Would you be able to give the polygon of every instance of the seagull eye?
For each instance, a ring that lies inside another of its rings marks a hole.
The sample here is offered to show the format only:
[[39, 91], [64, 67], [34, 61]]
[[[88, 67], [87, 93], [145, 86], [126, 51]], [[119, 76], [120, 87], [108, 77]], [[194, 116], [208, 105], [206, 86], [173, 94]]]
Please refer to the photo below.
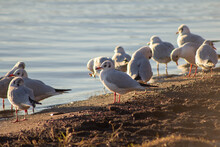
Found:
[[105, 63], [104, 67], [108, 66], [106, 65]]
[[110, 63], [108, 67], [110, 68], [111, 67]]

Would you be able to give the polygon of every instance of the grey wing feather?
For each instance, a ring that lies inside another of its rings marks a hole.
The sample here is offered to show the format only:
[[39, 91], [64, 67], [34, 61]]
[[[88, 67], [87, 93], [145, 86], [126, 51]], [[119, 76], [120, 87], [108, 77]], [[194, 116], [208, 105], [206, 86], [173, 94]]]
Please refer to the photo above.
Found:
[[131, 59], [128, 65], [128, 72], [127, 72], [129, 76], [133, 79], [134, 79], [138, 76], [139, 68], [140, 65], [138, 64], [138, 60], [136, 60], [132, 59], [132, 61]]
[[168, 42], [164, 42], [165, 47], [166, 46], [169, 53], [169, 55], [172, 51], [172, 50], [176, 49], [175, 48], [172, 44]]
[[142, 80], [146, 82], [150, 80], [153, 74], [152, 71], [151, 66], [149, 60], [146, 59], [141, 61], [139, 74]]
[[110, 83], [114, 84], [119, 88], [130, 88], [138, 86], [139, 84], [128, 75], [125, 73], [118, 71], [115, 70], [110, 73], [108, 74], [111, 76], [106, 77], [106, 80]]
[[32, 89], [31, 89], [27, 87], [25, 87], [24, 90], [28, 95], [28, 97], [29, 97], [33, 100], [35, 100], [34, 94]]
[[12, 93], [13, 97], [12, 95], [13, 101], [15, 104], [23, 105], [27, 105], [32, 106], [29, 100], [29, 93], [26, 92], [26, 87], [22, 86], [20, 87], [19, 88], [19, 89], [14, 90]]
[[126, 57], [127, 61], [130, 61], [131, 60], [131, 56], [127, 54], [125, 54], [125, 59]]
[[45, 98], [53, 95], [54, 93], [55, 95], [55, 90], [54, 88], [43, 83], [42, 81], [38, 80], [31, 79], [27, 78], [24, 78], [25, 85], [29, 88], [33, 90], [34, 96], [36, 97], [35, 99], [40, 96], [41, 97]]
[[203, 64], [205, 64], [209, 61], [210, 61], [215, 64], [217, 64], [218, 60], [216, 52], [209, 46], [208, 45], [204, 45], [202, 49], [200, 50], [199, 51], [200, 62]]
[[184, 43], [189, 42], [197, 43], [197, 44], [201, 45], [205, 40], [205, 39], [198, 35], [194, 34], [190, 33], [192, 34], [187, 35], [187, 37], [184, 37], [183, 40]]
[[0, 82], [0, 97], [5, 98], [7, 98], [7, 94], [8, 88], [10, 81], [14, 78], [10, 77], [5, 77], [1, 79]]

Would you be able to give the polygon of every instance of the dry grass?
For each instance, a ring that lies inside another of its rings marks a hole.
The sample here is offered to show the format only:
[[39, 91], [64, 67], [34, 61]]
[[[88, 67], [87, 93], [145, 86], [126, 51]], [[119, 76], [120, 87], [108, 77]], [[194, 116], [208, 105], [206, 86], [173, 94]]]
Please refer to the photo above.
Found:
[[185, 137], [181, 136], [171, 135], [171, 136], [159, 138], [149, 142], [144, 143], [141, 145], [138, 146], [143, 147], [216, 147], [215, 142], [210, 141], [200, 138], [199, 139], [191, 137]]

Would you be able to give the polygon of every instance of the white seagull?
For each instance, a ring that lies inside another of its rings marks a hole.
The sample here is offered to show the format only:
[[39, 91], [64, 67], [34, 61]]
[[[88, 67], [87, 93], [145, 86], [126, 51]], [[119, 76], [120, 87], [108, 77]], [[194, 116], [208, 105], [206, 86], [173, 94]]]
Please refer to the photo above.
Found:
[[125, 54], [124, 48], [120, 46], [116, 46], [114, 51], [115, 53], [112, 58], [113, 62], [114, 60], [115, 65], [115, 69], [120, 71], [125, 72], [127, 71], [127, 65], [130, 60], [131, 60], [131, 56], [126, 53]]
[[170, 56], [172, 61], [176, 62], [177, 67], [178, 66], [178, 62], [179, 58], [183, 58], [186, 62], [190, 64], [190, 69], [188, 74], [188, 78], [191, 75], [192, 65], [196, 66], [195, 72], [194, 76], [196, 76], [197, 68], [197, 66], [195, 62], [195, 58], [196, 52], [199, 47], [199, 45], [195, 43], [189, 42], [186, 43], [181, 46], [182, 47], [177, 48], [172, 51]]
[[130, 76], [123, 72], [116, 70], [115, 69], [113, 63], [109, 61], [104, 61], [100, 67], [97, 67], [97, 69], [101, 69], [100, 75], [100, 79], [104, 86], [112, 92], [114, 93], [114, 104], [116, 101], [116, 93], [120, 94], [119, 95], [118, 103], [119, 101], [120, 103], [120, 95], [123, 94], [127, 93], [131, 91], [144, 91], [147, 89], [143, 86], [152, 87], [158, 87], [145, 84], [141, 84], [131, 78]]
[[4, 99], [8, 98], [7, 97], [8, 86], [10, 82], [13, 78], [9, 76], [14, 73], [15, 70], [20, 69], [24, 69], [25, 67], [25, 63], [21, 61], [20, 61], [18, 62], [17, 62], [11, 70], [2, 77], [0, 77], [0, 98], [2, 98], [2, 101], [3, 109], [5, 109]]
[[[179, 26], [178, 30], [179, 31], [175, 33], [178, 34], [179, 34], [177, 39], [177, 43], [179, 47], [186, 43], [187, 42], [192, 42], [198, 44], [200, 46], [202, 45], [205, 40], [204, 38], [198, 35], [191, 33], [189, 27], [187, 25], [183, 24]], [[211, 40], [211, 42], [219, 42], [220, 40]]]
[[114, 64], [114, 62], [111, 58], [102, 56], [98, 57], [96, 57], [89, 60], [87, 64], [87, 66], [88, 70], [92, 72], [93, 73], [89, 73], [90, 76], [93, 77], [99, 76], [100, 70], [98, 70], [95, 68], [101, 66], [101, 65], [104, 61], [109, 60]]
[[189, 27], [187, 25], [183, 24], [179, 26], [178, 30], [179, 31], [175, 33], [178, 34], [179, 34], [177, 39], [177, 43], [179, 47], [183, 45], [184, 43], [188, 42], [192, 42], [198, 44], [200, 46], [205, 40], [204, 38], [198, 35], [191, 33]]
[[7, 73], [6, 73], [5, 77], [8, 77], [12, 74], [18, 69], [25, 69], [25, 63], [21, 61], [17, 62], [11, 70]]
[[151, 66], [149, 60], [152, 56], [152, 52], [150, 48], [147, 46], [143, 46], [133, 53], [132, 57], [129, 63], [127, 69], [128, 67], [127, 73], [131, 78], [140, 82], [146, 83], [147, 82], [150, 80], [153, 74]]
[[196, 64], [201, 67], [202, 67], [203, 70], [211, 69], [211, 72], [213, 68], [214, 68], [218, 61], [218, 56], [215, 50], [216, 49], [213, 45], [212, 41], [208, 40], [206, 40], [198, 49], [196, 53], [196, 58], [195, 56]]
[[28, 79], [28, 75], [27, 72], [23, 69], [20, 69], [16, 70], [12, 76], [18, 77], [22, 77], [25, 85], [26, 86], [31, 89], [32, 89], [34, 94], [35, 98], [34, 100], [36, 101], [40, 101], [51, 96], [52, 96], [63, 93], [67, 91], [69, 91], [72, 89], [56, 89], [48, 85], [47, 85], [44, 83], [42, 81], [29, 78]]
[[170, 57], [170, 53], [173, 51], [174, 47], [171, 43], [167, 42], [163, 42], [158, 36], [152, 36], [149, 43], [148, 43], [150, 48], [152, 49], [152, 57], [155, 62], [156, 60], [157, 66], [157, 73], [159, 77], [159, 63], [164, 63], [166, 66], [166, 73], [168, 76], [167, 66], [168, 62], [172, 61], [171, 60]]
[[[15, 108], [16, 110], [16, 121], [14, 122], [18, 122], [18, 115], [17, 113], [18, 109], [27, 111], [28, 108], [31, 107], [35, 108], [35, 104], [42, 104], [37, 102], [34, 99], [33, 91], [29, 88], [27, 88], [24, 84], [23, 78], [17, 77], [10, 82], [7, 94], [9, 101]], [[24, 121], [25, 119], [25, 114], [24, 116]]]

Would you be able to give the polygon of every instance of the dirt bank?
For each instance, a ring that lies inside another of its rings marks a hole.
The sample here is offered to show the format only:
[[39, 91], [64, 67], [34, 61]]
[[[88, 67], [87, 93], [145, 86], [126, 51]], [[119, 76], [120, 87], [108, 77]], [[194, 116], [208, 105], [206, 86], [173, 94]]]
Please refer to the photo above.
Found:
[[27, 116], [28, 120], [17, 123], [11, 123], [12, 119], [5, 120], [0, 122], [0, 145], [11, 145], [11, 146], [23, 144], [30, 145], [49, 145], [53, 146], [62, 145], [73, 145], [88, 146], [92, 145], [109, 146], [118, 146], [141, 145], [144, 143], [148, 146], [157, 146], [160, 142], [160, 147], [164, 144], [172, 144], [172, 146], [177, 146], [184, 143], [188, 144], [192, 144], [196, 146], [207, 146], [220, 145], [220, 86], [220, 70], [216, 69], [212, 76], [206, 73], [204, 80], [199, 73], [197, 77], [173, 76], [156, 78], [154, 83], [160, 87], [149, 89], [147, 93], [139, 92], [131, 92], [122, 96], [121, 103], [112, 104], [114, 95], [110, 94], [93, 97], [85, 101], [81, 101], [56, 107], [33, 115]]

